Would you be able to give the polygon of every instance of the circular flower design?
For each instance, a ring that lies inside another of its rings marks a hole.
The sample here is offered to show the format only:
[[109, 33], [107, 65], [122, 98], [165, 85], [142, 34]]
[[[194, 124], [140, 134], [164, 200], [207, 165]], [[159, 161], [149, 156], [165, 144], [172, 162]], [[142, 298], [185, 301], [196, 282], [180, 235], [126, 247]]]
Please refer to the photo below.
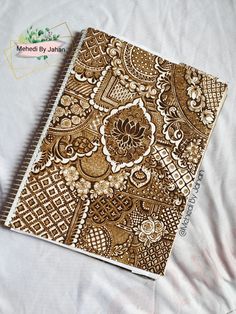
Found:
[[81, 178], [77, 183], [76, 181], [75, 187], [79, 196], [80, 196], [82, 200], [85, 200], [88, 196], [89, 191], [91, 187], [91, 183], [90, 182], [85, 180], [86, 179]]
[[130, 174], [124, 171], [122, 171], [116, 175], [110, 175], [108, 178], [110, 186], [115, 188], [116, 189], [123, 190], [125, 188], [126, 184], [126, 179], [127, 179], [129, 175]]
[[198, 163], [202, 155], [202, 148], [200, 146], [200, 140], [198, 140], [194, 139], [186, 148], [185, 152], [183, 153], [183, 157], [188, 159], [188, 161], [193, 163], [196, 164]]
[[87, 109], [91, 106], [90, 105], [88, 101], [81, 100], [80, 102], [80, 106], [81, 105], [83, 109]]
[[63, 116], [65, 112], [64, 108], [58, 106], [55, 111], [54, 116], [55, 118], [60, 117], [62, 117]]
[[148, 217], [148, 219], [143, 221], [139, 227], [134, 227], [135, 234], [139, 236], [138, 237], [139, 241], [144, 243], [145, 245], [150, 246], [151, 243], [154, 243], [160, 240], [164, 234], [168, 233], [162, 221], [160, 221], [156, 218]]
[[155, 229], [155, 224], [153, 220], [152, 219], [148, 219], [148, 220], [143, 221], [140, 228], [142, 230], [140, 231], [147, 235], [149, 235], [153, 233], [154, 233]]
[[81, 120], [80, 117], [76, 116], [72, 116], [72, 119], [71, 120], [74, 125], [78, 125], [79, 124]]
[[81, 113], [82, 112], [82, 108], [77, 104], [73, 104], [71, 107], [71, 111], [72, 113], [77, 115]]
[[110, 186], [109, 181], [101, 180], [100, 182], [96, 182], [94, 185], [94, 190], [91, 190], [91, 197], [95, 198], [100, 195], [104, 194], [111, 197], [113, 194], [113, 190]]
[[71, 100], [70, 96], [66, 95], [63, 95], [60, 102], [61, 102], [62, 105], [66, 107], [70, 105], [71, 104]]
[[74, 190], [76, 181], [79, 179], [79, 174], [77, 170], [74, 166], [71, 166], [67, 168], [61, 170], [60, 173], [62, 173], [66, 181], [66, 184], [71, 188], [69, 189]]
[[64, 118], [63, 120], [62, 118], [61, 125], [62, 128], [67, 128], [71, 127], [71, 120], [68, 118]]
[[201, 120], [202, 121], [204, 125], [208, 125], [213, 123], [214, 119], [214, 115], [212, 111], [207, 109], [203, 111], [202, 111], [200, 116]]
[[124, 120], [118, 119], [119, 120], [114, 123], [114, 129], [112, 130], [112, 134], [117, 140], [122, 148], [126, 148], [130, 149], [132, 147], [137, 147], [140, 143], [142, 139], [144, 136], [145, 127], [141, 127], [139, 122], [135, 123], [134, 121], [130, 121], [128, 117]]
[[67, 107], [71, 105], [72, 104], [74, 104], [78, 102], [78, 100], [74, 97], [73, 96], [71, 97], [68, 95], [64, 95], [62, 96], [60, 101], [63, 106]]
[[63, 95], [60, 100], [60, 105], [59, 103], [53, 115], [52, 122], [54, 127], [60, 126], [62, 128], [70, 128], [78, 125], [85, 120], [88, 115], [91, 111], [89, 107], [89, 103], [85, 101], [81, 100], [78, 99], [73, 96], [65, 95]]

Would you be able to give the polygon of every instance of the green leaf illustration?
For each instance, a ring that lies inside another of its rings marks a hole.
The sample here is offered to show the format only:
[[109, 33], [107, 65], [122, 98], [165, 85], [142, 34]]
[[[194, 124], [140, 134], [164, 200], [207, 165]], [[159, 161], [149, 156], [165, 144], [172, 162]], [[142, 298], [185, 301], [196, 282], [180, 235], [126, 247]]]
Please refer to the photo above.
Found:
[[[21, 37], [21, 41], [25, 41], [25, 43], [36, 43], [48, 41], [56, 40], [61, 36], [58, 34], [53, 34], [47, 26], [45, 29], [43, 29], [33, 28], [33, 26], [29, 26], [31, 27], [27, 28], [26, 33]], [[43, 59], [44, 60], [48, 59], [48, 56], [38, 56], [40, 57], [36, 57], [36, 59], [41, 60]]]

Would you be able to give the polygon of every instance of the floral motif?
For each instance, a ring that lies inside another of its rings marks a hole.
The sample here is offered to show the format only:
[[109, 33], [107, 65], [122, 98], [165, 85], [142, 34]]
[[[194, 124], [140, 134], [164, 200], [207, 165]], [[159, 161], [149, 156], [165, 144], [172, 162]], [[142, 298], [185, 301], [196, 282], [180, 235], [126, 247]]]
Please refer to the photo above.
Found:
[[60, 125], [61, 125], [62, 128], [67, 128], [71, 127], [72, 124], [70, 119], [68, 118], [63, 118]]
[[91, 198], [96, 198], [100, 195], [102, 195], [104, 194], [110, 197], [112, 197], [114, 193], [114, 189], [122, 191], [123, 190], [126, 188], [127, 179], [129, 175], [130, 174], [124, 171], [122, 171], [117, 174], [111, 175], [108, 178], [108, 180], [101, 180], [100, 182], [96, 182], [94, 185], [94, 189], [90, 191], [91, 193]]
[[61, 98], [60, 103], [57, 107], [54, 113], [53, 118], [52, 120], [53, 124], [58, 125], [63, 128], [68, 128], [79, 125], [86, 117], [89, 112], [91, 112], [91, 110], [88, 102], [83, 101], [78, 99], [73, 96], [65, 95], [64, 94]]
[[103, 180], [99, 181], [101, 182], [96, 182], [94, 185], [94, 189], [90, 191], [91, 193], [91, 197], [94, 198], [99, 197], [97, 196], [102, 195], [104, 194], [110, 197], [112, 197], [113, 193], [113, 189], [110, 186], [109, 181]]
[[194, 100], [195, 100], [195, 99], [199, 101], [202, 94], [202, 92], [199, 86], [193, 85], [191, 85], [191, 86], [187, 88], [187, 92], [190, 97]]
[[135, 123], [134, 121], [130, 121], [128, 117], [124, 120], [118, 119], [119, 120], [114, 123], [114, 129], [112, 130], [112, 134], [117, 140], [122, 148], [128, 147], [126, 148], [136, 147], [139, 145], [144, 135], [145, 128], [140, 126], [139, 122]]
[[201, 81], [203, 76], [203, 72], [197, 71], [193, 68], [191, 67], [187, 67], [185, 77], [187, 81], [190, 85], [187, 89], [187, 93], [189, 97], [189, 99], [187, 102], [189, 110], [198, 113], [199, 118], [203, 124], [207, 126], [209, 128], [211, 128], [214, 121], [214, 116], [213, 112], [209, 109], [205, 109], [206, 105], [206, 99], [204, 95], [203, 94], [201, 87]]
[[196, 72], [195, 69], [192, 68], [187, 66], [185, 78], [190, 85], [187, 89], [187, 93], [190, 98], [187, 103], [190, 110], [196, 112], [200, 112], [205, 106], [205, 97], [202, 93], [202, 91], [199, 85], [200, 83], [201, 78], [201, 74]]
[[76, 100], [73, 96], [71, 97], [67, 95], [63, 95], [61, 98], [61, 101], [60, 101], [62, 105], [66, 107], [70, 106], [71, 103], [73, 103], [73, 104], [78, 102], [77, 99]]
[[111, 197], [114, 195], [114, 190], [123, 191], [126, 187], [127, 180], [129, 173], [124, 171], [120, 171], [119, 173], [112, 175], [108, 175], [108, 180], [103, 180], [94, 183], [93, 189], [91, 189], [92, 185], [91, 183], [83, 178], [80, 178], [79, 174], [75, 166], [71, 166], [66, 168], [61, 168], [60, 172], [64, 177], [66, 181], [66, 185], [68, 185], [72, 191], [76, 190], [78, 195], [83, 200], [87, 199], [90, 195], [92, 199], [96, 198], [101, 195], [105, 195]]
[[183, 157], [187, 158], [189, 162], [196, 164], [198, 163], [202, 155], [202, 148], [199, 146], [201, 142], [198, 138], [198, 140], [195, 139], [191, 142], [190, 142], [183, 154]]
[[185, 142], [183, 146], [182, 145], [183, 152], [181, 155], [181, 160], [183, 161], [183, 165], [186, 167], [187, 166], [192, 174], [195, 174], [197, 167], [202, 157], [203, 152], [203, 148], [205, 144], [205, 142], [201, 139], [197, 138], [193, 139], [193, 140]]
[[152, 143], [154, 142], [155, 125], [151, 121], [151, 117], [144, 106], [144, 104], [140, 98], [138, 98], [127, 104], [111, 110], [110, 114], [105, 118], [103, 124], [100, 129], [102, 136], [101, 141], [103, 145], [103, 152], [106, 156], [107, 161], [111, 163], [113, 172], [118, 172], [121, 168], [130, 167], [141, 162], [144, 156], [148, 155], [150, 152]]
[[160, 221], [156, 218], [150, 217], [148, 217], [148, 219], [143, 221], [138, 227], [134, 227], [135, 234], [139, 236], [138, 237], [139, 241], [144, 243], [144, 245], [148, 246], [152, 243], [154, 243], [160, 241], [160, 240], [164, 234], [168, 233], [162, 221]]
[[201, 72], [196, 70], [195, 68], [188, 66], [186, 68], [186, 72], [185, 77], [188, 83], [192, 85], [195, 85], [200, 83], [201, 77]]
[[71, 188], [69, 189], [74, 190], [75, 186], [76, 186], [76, 182], [79, 178], [79, 174], [77, 170], [74, 166], [69, 166], [71, 167], [61, 169], [60, 173], [62, 173], [66, 181], [66, 184]]
[[207, 109], [207, 110], [202, 111], [200, 117], [201, 117], [201, 121], [202, 121], [204, 125], [209, 125], [213, 123], [214, 121], [214, 115], [212, 111]]
[[65, 112], [65, 109], [61, 107], [58, 106], [55, 111], [54, 116], [54, 121], [63, 116]]
[[88, 198], [88, 194], [91, 187], [91, 183], [90, 182], [85, 180], [86, 179], [81, 178], [77, 183], [76, 181], [75, 187], [79, 196], [80, 196], [82, 200], [86, 200], [84, 199]]
[[126, 188], [126, 179], [127, 179], [129, 175], [130, 174], [124, 171], [122, 171], [115, 175], [110, 175], [108, 178], [110, 186], [121, 191]]

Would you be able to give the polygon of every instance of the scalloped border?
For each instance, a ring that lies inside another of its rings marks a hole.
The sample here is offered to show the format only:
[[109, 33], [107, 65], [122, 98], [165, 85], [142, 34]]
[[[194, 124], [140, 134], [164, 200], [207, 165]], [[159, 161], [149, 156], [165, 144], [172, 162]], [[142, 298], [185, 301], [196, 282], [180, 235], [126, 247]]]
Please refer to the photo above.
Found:
[[[111, 164], [113, 173], [117, 172], [121, 169], [127, 167], [131, 167], [135, 164], [139, 164], [143, 159], [146, 156], [151, 152], [151, 147], [155, 140], [154, 135], [156, 128], [154, 124], [152, 123], [150, 114], [147, 111], [141, 98], [137, 98], [131, 103], [127, 103], [126, 105], [122, 105], [117, 108], [115, 108], [111, 110], [109, 115], [104, 118], [104, 120], [103, 124], [100, 128], [100, 132], [102, 136], [101, 138], [101, 142], [103, 145], [103, 152], [106, 157], [107, 161]], [[110, 154], [108, 150], [107, 151], [105, 136], [105, 126], [109, 118], [118, 112], [131, 107], [137, 105], [141, 108], [151, 127], [152, 137], [151, 136], [151, 141], [149, 147], [144, 153], [144, 154], [134, 161], [131, 161], [127, 163], [118, 163], [113, 160], [112, 159]]]
[[95, 97], [97, 92], [103, 81], [108, 71], [111, 67], [109, 64], [108, 67], [107, 65], [103, 71], [102, 70], [101, 76], [100, 76], [98, 81], [97, 81], [96, 85], [93, 89], [91, 94], [90, 95], [89, 104], [96, 109], [102, 112], [107, 112], [110, 110], [102, 106], [98, 105], [95, 101]]

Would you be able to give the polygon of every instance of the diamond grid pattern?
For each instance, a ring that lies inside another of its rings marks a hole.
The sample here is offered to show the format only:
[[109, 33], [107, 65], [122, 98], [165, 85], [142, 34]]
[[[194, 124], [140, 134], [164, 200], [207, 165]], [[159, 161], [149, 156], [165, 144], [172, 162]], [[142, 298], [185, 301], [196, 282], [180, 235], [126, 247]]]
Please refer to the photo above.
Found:
[[141, 249], [139, 250], [138, 257], [138, 262], [137, 267], [153, 272], [161, 273], [163, 274], [168, 256], [169, 256], [169, 252], [171, 244], [171, 242], [167, 241], [161, 241], [157, 243], [159, 244], [152, 244], [149, 248], [147, 247], [146, 246], [145, 250]]
[[144, 222], [142, 221], [145, 220], [145, 216], [141, 214], [138, 211], [134, 210], [136, 211], [132, 211], [129, 215], [131, 221], [131, 225], [132, 227], [137, 226], [142, 224], [140, 223]]
[[168, 231], [172, 233], [176, 233], [177, 227], [178, 229], [179, 219], [178, 212], [170, 208], [164, 208], [161, 213], [160, 215], [161, 221], [163, 221], [164, 224]]
[[162, 163], [163, 168], [164, 168], [169, 172], [176, 183], [177, 185], [185, 196], [189, 195], [190, 192], [193, 184], [193, 178], [191, 174], [186, 169], [178, 167], [176, 167], [171, 158], [167, 150], [161, 146], [156, 145], [155, 148], [156, 148], [156, 152], [153, 156]]
[[76, 203], [76, 198], [66, 185], [63, 178], [58, 173], [57, 169], [51, 168], [53, 169], [47, 169], [39, 175], [37, 179], [33, 176], [30, 177], [27, 186], [23, 191], [17, 210], [17, 214], [12, 223], [13, 227], [36, 234], [36, 235], [41, 236], [61, 242], [65, 239], [77, 202]]
[[107, 248], [107, 244], [106, 244], [108, 241], [109, 240], [105, 233], [103, 229], [101, 228], [91, 227], [87, 235], [87, 242], [90, 247], [94, 249], [98, 252], [105, 252]]
[[[203, 88], [203, 92], [206, 96], [208, 108], [209, 106], [213, 111], [217, 111], [221, 99], [225, 89], [224, 85], [217, 81], [207, 77], [204, 77], [202, 82]], [[211, 91], [210, 93], [208, 92]]]
[[89, 216], [92, 217], [93, 221], [97, 223], [102, 223], [107, 220], [110, 221], [114, 221], [118, 220], [121, 216], [123, 212], [129, 211], [132, 207], [133, 206], [133, 202], [131, 198], [120, 193], [118, 193], [113, 196], [113, 198], [109, 198], [105, 196], [101, 196], [92, 203], [91, 203]]

